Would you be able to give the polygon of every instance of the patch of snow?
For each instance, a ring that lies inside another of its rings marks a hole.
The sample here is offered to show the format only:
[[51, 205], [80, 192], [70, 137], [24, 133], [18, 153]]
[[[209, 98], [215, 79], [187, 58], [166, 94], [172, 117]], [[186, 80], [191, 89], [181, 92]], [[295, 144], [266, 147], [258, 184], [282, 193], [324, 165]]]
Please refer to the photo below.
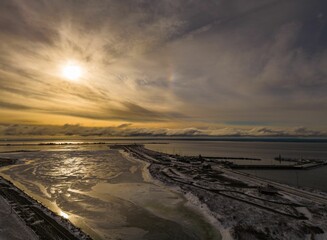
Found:
[[327, 238], [327, 233], [322, 233], [324, 234], [318, 234], [315, 236], [315, 240], [326, 240]]
[[305, 207], [296, 207], [296, 210], [301, 213], [305, 216], [310, 220], [312, 220], [312, 215], [310, 211]]
[[44, 222], [43, 220], [38, 220], [32, 223], [30, 224], [33, 225], [37, 225]]
[[25, 224], [16, 214], [13, 210], [12, 212], [10, 206], [3, 197], [0, 196], [0, 239], [5, 239], [26, 240], [34, 240], [38, 239], [37, 235], [28, 227]]
[[215, 218], [210, 210], [207, 206], [207, 205], [201, 202], [195, 195], [190, 192], [186, 192], [188, 193], [184, 194], [185, 197], [188, 201], [186, 205], [196, 210], [201, 212], [202, 215], [204, 215], [211, 225], [215, 227], [220, 234], [222, 238], [222, 240], [232, 240], [233, 238], [231, 235], [230, 229], [228, 228], [224, 228], [220, 222]]

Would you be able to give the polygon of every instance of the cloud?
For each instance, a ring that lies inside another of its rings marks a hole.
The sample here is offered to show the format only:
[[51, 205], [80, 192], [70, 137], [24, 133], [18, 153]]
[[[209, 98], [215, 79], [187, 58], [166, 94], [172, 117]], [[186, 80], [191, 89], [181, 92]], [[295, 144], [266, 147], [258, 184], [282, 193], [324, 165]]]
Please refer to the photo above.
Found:
[[118, 124], [117, 128], [125, 128], [133, 125], [130, 123], [124, 123], [119, 125]]
[[0, 107], [3, 108], [11, 109], [20, 110], [24, 110], [29, 109], [29, 107], [22, 105], [13, 103], [5, 102], [0, 102]]
[[286, 129], [258, 128], [241, 128], [227, 127], [211, 129], [187, 128], [176, 129], [162, 128], [137, 128], [133, 127], [129, 124], [125, 124], [111, 127], [87, 127], [76, 124], [76, 125], [67, 124], [60, 126], [39, 125], [15, 124], [16, 125], [0, 124], [0, 136], [5, 137], [12, 136], [16, 137], [37, 136], [66, 136], [97, 137], [136, 137], [140, 136], [163, 137], [181, 137], [226, 136], [235, 136], [240, 137], [244, 136], [263, 137], [327, 137], [327, 132], [313, 130], [302, 127], [291, 129]]
[[[294, 1], [258, 0], [244, 1], [238, 0], [196, 1], [180, 0], [158, 1], [122, 1], [118, 0], [72, 1], [59, 0], [39, 1], [3, 0], [0, 6], [0, 113], [5, 117], [10, 110], [12, 115], [24, 113], [31, 120], [39, 119], [39, 124], [47, 125], [49, 116], [72, 117], [72, 123], [81, 122], [94, 125], [94, 122], [115, 121], [135, 123], [156, 123], [182, 125], [187, 122], [188, 129], [151, 131], [147, 128], [132, 131], [132, 126], [123, 127], [130, 134], [187, 134], [191, 135], [232, 133], [239, 136], [248, 133], [241, 128], [219, 128], [210, 133], [203, 130], [206, 125], [222, 125], [226, 123], [254, 123], [250, 134], [284, 135], [283, 130], [275, 130], [279, 126], [289, 129], [295, 126], [305, 126], [326, 130], [327, 86], [327, 53], [326, 49], [327, 35], [327, 3], [322, 0], [302, 0]], [[62, 80], [59, 68], [67, 59], [77, 59], [86, 70], [86, 74], [78, 84]], [[320, 134], [312, 132], [292, 132], [292, 134]], [[28, 131], [29, 127], [25, 130], [19, 128], [18, 133]], [[117, 131], [106, 129], [106, 134]], [[103, 130], [96, 129], [99, 135]], [[198, 126], [201, 130], [191, 126]]]

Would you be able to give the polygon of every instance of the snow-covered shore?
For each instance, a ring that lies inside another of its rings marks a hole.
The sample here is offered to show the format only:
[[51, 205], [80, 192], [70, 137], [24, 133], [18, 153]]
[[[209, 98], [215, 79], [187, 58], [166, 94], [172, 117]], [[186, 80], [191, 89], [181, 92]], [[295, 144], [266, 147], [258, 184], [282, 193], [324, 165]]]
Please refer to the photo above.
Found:
[[1, 195], [0, 197], [0, 239], [20, 240], [24, 239], [25, 240], [33, 240], [38, 239], [37, 235], [28, 227], [26, 225], [24, 221], [17, 215], [15, 211], [13, 211], [11, 206]]
[[1, 177], [0, 178], [0, 203], [1, 211], [0, 223], [1, 221], [0, 230], [0, 239], [15, 239], [19, 240], [45, 239], [54, 238], [59, 239], [80, 240], [82, 239], [87, 240], [92, 239], [62, 216], [57, 215], [41, 204], [23, 192], [10, 182]]
[[163, 185], [167, 187], [172, 191], [181, 194], [187, 201], [185, 205], [189, 208], [203, 216], [207, 222], [211, 224], [218, 236], [216, 237], [227, 240], [232, 239], [232, 238], [228, 229], [224, 229], [222, 225], [216, 219], [206, 205], [202, 203], [197, 197], [190, 192], [186, 194], [179, 186], [169, 185], [157, 178], [150, 172], [151, 165], [149, 162], [141, 160], [126, 151], [120, 150], [120, 153], [127, 159], [131, 161], [135, 161], [140, 163], [143, 165], [143, 169], [142, 173], [145, 181], [154, 183], [159, 185]]
[[146, 149], [141, 146], [132, 146], [122, 147], [133, 156], [149, 163], [149, 171], [152, 177], [160, 181], [169, 186], [179, 189], [196, 206], [203, 209], [210, 216], [215, 220], [220, 231], [224, 239], [318, 239], [327, 239], [327, 212], [325, 200], [310, 195], [310, 192], [300, 193], [295, 190], [288, 187], [279, 185], [269, 187], [270, 185], [260, 179], [248, 178], [231, 171], [221, 166], [208, 166], [205, 162], [201, 162], [195, 159], [195, 157], [189, 159], [156, 152]]

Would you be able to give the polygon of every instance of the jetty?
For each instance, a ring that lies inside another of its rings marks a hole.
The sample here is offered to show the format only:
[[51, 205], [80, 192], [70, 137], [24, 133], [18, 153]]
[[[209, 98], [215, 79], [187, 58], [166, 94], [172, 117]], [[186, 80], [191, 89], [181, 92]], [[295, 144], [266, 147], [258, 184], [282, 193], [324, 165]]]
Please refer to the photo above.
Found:
[[306, 170], [314, 168], [321, 167], [325, 165], [327, 165], [327, 163], [321, 162], [322, 163], [315, 162], [311, 162], [313, 163], [296, 164], [292, 165], [277, 165], [271, 164], [273, 165], [262, 165], [264, 164], [257, 165], [259, 164], [247, 165], [234, 164], [232, 163], [227, 165], [231, 168], [234, 169], [252, 169], [271, 170]]

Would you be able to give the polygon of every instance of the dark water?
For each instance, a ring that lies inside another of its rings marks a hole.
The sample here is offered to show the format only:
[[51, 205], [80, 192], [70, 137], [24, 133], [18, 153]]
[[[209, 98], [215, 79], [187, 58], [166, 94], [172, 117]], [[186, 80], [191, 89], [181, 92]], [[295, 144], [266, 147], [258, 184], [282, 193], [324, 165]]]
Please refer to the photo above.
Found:
[[[263, 161], [248, 161], [247, 164], [281, 164], [273, 159], [280, 154], [284, 157], [291, 158], [303, 158], [327, 160], [327, 142], [274, 142], [234, 141], [173, 141], [168, 144], [147, 144], [146, 146], [150, 149], [167, 153], [185, 155], [196, 155], [211, 156], [234, 157], [261, 158]], [[322, 190], [327, 192], [327, 166], [324, 167], [306, 170], [243, 170], [246, 172], [265, 178], [288, 184], [295, 186], [312, 188]]]
[[173, 141], [168, 144], [147, 144], [146, 146], [151, 149], [168, 153], [186, 155], [196, 155], [211, 156], [244, 157], [250, 157], [261, 158], [266, 161], [270, 161], [280, 154], [285, 157], [298, 158], [308, 158], [327, 159], [327, 143], [323, 143], [283, 142], [249, 142], [245, 141], [243, 142], [221, 141]]

